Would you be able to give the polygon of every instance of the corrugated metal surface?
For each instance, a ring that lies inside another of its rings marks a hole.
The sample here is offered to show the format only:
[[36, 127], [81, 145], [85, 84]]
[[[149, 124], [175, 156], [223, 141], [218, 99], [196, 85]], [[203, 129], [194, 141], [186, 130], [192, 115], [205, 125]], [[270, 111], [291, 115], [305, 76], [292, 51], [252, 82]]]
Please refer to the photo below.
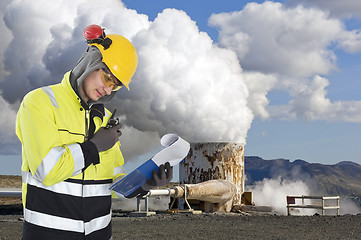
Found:
[[191, 147], [190, 152], [184, 161], [180, 165], [179, 174], [180, 184], [194, 184], [214, 179], [223, 179], [235, 184], [237, 189], [237, 192], [233, 199], [233, 205], [241, 205], [241, 196], [244, 190], [244, 148], [243, 144], [237, 143], [191, 143]]

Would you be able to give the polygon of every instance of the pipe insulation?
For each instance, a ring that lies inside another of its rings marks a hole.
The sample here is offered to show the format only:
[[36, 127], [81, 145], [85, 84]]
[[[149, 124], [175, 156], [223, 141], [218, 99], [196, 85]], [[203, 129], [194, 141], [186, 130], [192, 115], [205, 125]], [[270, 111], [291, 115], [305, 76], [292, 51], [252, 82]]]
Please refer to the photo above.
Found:
[[[178, 198], [183, 198], [204, 201], [212, 203], [223, 203], [228, 201], [233, 198], [237, 191], [236, 186], [232, 183], [226, 180], [219, 179], [215, 180], [211, 180], [203, 182], [196, 184], [186, 184], [165, 189], [158, 189], [150, 190], [148, 194], [143, 197], [168, 196]], [[0, 197], [21, 197], [21, 189], [0, 189]]]
[[176, 198], [183, 198], [204, 201], [212, 203], [224, 203], [228, 201], [233, 198], [237, 191], [236, 186], [232, 183], [226, 180], [216, 179], [218, 180], [211, 180], [203, 182], [196, 184], [185, 184], [181, 186], [177, 186], [170, 188], [166, 189], [162, 189], [150, 190], [148, 194], [144, 197], [157, 196], [170, 196]]

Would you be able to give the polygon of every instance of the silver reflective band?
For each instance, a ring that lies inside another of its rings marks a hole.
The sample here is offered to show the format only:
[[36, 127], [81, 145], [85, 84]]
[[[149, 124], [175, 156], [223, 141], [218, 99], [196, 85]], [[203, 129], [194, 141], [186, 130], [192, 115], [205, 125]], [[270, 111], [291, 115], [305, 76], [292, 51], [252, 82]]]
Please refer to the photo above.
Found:
[[36, 179], [32, 177], [31, 173], [23, 171], [22, 173], [23, 183], [29, 184], [37, 187], [51, 191], [57, 193], [70, 195], [80, 197], [82, 197], [82, 186], [83, 185], [74, 183], [66, 182], [63, 181], [58, 183], [51, 186], [46, 186]]
[[54, 107], [59, 108], [55, 95], [52, 89], [50, 88], [52, 87], [46, 86], [48, 87], [43, 87], [42, 89], [48, 96], [53, 106], [56, 106]]
[[94, 219], [89, 222], [84, 222], [80, 220], [75, 220], [46, 214], [30, 210], [25, 208], [24, 211], [24, 219], [28, 222], [40, 226], [48, 228], [77, 232], [83, 232], [87, 235], [95, 231], [100, 230], [108, 226], [111, 221], [111, 217], [112, 213], [111, 212], [105, 216], [99, 217]]
[[[59, 160], [66, 151], [67, 149], [64, 147], [53, 147], [49, 152], [43, 159], [41, 163], [38, 167], [36, 173], [35, 171], [35, 176], [38, 180], [42, 182]], [[79, 174], [84, 167], [84, 158], [83, 153], [79, 144], [71, 144], [66, 146], [70, 151], [74, 161], [74, 171], [73, 176]]]
[[44, 189], [57, 193], [69, 195], [79, 197], [89, 197], [106, 196], [111, 195], [111, 190], [109, 190], [110, 184], [102, 184], [84, 185], [76, 183], [68, 182], [63, 181], [58, 183], [51, 186], [46, 186], [41, 183], [37, 179], [33, 178], [30, 172], [22, 171], [22, 178], [24, 183]]
[[48, 173], [49, 173], [56, 164], [66, 150], [65, 148], [61, 147], [53, 147], [48, 153], [42, 160], [41, 164], [38, 167], [34, 175], [36, 179], [37, 179], [42, 182], [43, 182]]
[[112, 213], [110, 212], [109, 214], [101, 217], [96, 218], [90, 221], [85, 223], [85, 234], [87, 235], [93, 232], [104, 228], [108, 226], [111, 221], [111, 217]]
[[83, 221], [59, 217], [46, 214], [33, 211], [30, 210], [25, 208], [24, 211], [24, 219], [28, 222], [37, 225], [49, 228], [78, 232], [82, 233], [83, 231], [84, 233], [84, 225]]
[[111, 185], [112, 184], [95, 184], [93, 185], [84, 185], [83, 188], [83, 196], [86, 197], [87, 197], [106, 196], [111, 195], [111, 190], [109, 189]]
[[71, 153], [74, 160], [74, 171], [73, 176], [74, 176], [81, 173], [85, 165], [84, 160], [84, 156], [82, 150], [80, 146], [81, 145], [76, 143], [74, 144], [67, 145]]

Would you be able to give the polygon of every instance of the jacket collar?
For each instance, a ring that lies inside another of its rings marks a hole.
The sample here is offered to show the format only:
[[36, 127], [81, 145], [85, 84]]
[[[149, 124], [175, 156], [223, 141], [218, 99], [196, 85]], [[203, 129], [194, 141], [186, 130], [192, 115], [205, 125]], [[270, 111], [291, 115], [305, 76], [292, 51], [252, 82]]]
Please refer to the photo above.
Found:
[[80, 96], [78, 96], [78, 95], [73, 88], [70, 83], [70, 78], [71, 70], [64, 75], [64, 76], [61, 82], [61, 84], [67, 92], [74, 100], [75, 101], [79, 103], [84, 109], [89, 109], [90, 106], [85, 102], [82, 100]]

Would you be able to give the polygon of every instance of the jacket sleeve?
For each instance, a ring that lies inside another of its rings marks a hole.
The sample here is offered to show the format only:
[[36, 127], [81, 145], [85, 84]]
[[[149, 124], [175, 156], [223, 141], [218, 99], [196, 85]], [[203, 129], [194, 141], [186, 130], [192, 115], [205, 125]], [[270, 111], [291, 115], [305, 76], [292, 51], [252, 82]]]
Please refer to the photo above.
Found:
[[[118, 181], [124, 177], [127, 174], [125, 168], [123, 167], [124, 161], [124, 159], [120, 149], [120, 143], [117, 147], [119, 150], [114, 153], [117, 155], [114, 159], [114, 170], [113, 183], [117, 182]], [[119, 196], [116, 192], [112, 191], [112, 198], [118, 198], [120, 195]]]
[[[121, 151], [121, 145], [118, 141], [109, 151], [100, 153], [100, 156], [102, 156], [102, 159], [112, 159], [113, 163], [113, 183], [114, 183], [124, 177], [126, 174], [125, 168], [123, 167], [124, 163], [124, 159], [123, 155]], [[105, 126], [109, 119], [111, 115], [111, 112], [107, 109], [105, 109], [105, 115], [103, 120], [103, 126]], [[115, 198], [117, 197], [112, 190], [112, 197]], [[103, 156], [103, 154], [105, 155], [107, 156]]]
[[[118, 141], [110, 150], [111, 155], [110, 156], [108, 152], [107, 158], [113, 159], [114, 167], [114, 173], [113, 180], [121, 178], [125, 176], [126, 174], [126, 172], [123, 166], [124, 164], [124, 159], [123, 155], [121, 151], [121, 145]], [[105, 115], [103, 121], [103, 126], [105, 127], [112, 113], [107, 109], [105, 107]], [[100, 153], [101, 156], [104, 153]]]
[[84, 167], [84, 158], [82, 150], [78, 143], [63, 145], [56, 125], [55, 119], [50, 100], [40, 88], [31, 92], [25, 96], [18, 113], [16, 123], [16, 133], [22, 144], [23, 152], [23, 157], [27, 163], [28, 167], [34, 178], [41, 182], [46, 186], [53, 185], [81, 172]]
[[114, 175], [113, 180], [121, 178], [125, 176], [126, 174], [126, 172], [123, 166], [124, 162], [124, 159], [122, 154], [120, 150], [120, 143], [117, 147], [119, 148], [119, 151], [116, 151], [115, 153], [116, 155], [114, 159]]

